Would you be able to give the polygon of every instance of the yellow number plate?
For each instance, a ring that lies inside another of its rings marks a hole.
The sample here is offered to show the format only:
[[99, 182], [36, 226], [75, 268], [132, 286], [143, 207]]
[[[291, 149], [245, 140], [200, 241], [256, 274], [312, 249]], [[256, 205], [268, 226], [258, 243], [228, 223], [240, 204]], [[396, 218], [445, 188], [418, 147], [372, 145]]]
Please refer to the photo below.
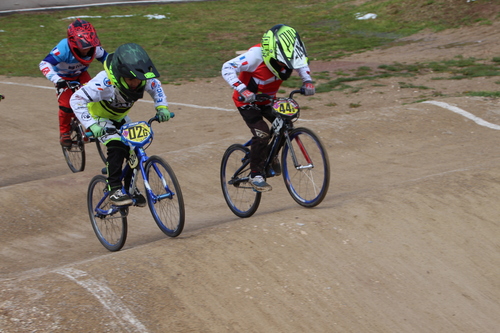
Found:
[[299, 109], [297, 105], [287, 100], [279, 100], [274, 103], [273, 107], [275, 111], [279, 113], [287, 116], [291, 116], [295, 114], [299, 111]]
[[123, 137], [129, 141], [137, 143], [140, 143], [148, 139], [150, 135], [150, 128], [144, 123], [140, 123], [136, 125], [127, 129], [122, 133]]

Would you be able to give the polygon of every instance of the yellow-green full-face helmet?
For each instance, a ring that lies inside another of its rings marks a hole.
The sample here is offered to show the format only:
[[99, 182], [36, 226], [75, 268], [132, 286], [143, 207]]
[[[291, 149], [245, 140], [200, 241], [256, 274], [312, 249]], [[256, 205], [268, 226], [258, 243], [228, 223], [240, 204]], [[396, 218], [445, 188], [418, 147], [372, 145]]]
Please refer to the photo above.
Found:
[[[261, 45], [263, 59], [266, 65], [273, 74], [283, 80], [286, 80], [290, 75], [290, 71], [294, 69], [303, 67], [308, 65], [308, 59], [306, 49], [298, 34], [295, 29], [283, 24], [279, 24], [274, 26], [263, 35]], [[283, 63], [285, 67], [289, 69], [288, 73], [282, 73], [281, 70], [284, 67], [277, 62]]]

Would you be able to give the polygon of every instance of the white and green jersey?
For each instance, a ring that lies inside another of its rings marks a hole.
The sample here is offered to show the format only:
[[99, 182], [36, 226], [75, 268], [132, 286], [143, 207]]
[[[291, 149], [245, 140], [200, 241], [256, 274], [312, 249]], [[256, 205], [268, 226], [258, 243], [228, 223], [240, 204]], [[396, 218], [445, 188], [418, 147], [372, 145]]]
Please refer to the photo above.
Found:
[[[105, 71], [101, 71], [94, 78], [73, 94], [70, 100], [71, 107], [76, 116], [86, 129], [103, 118], [119, 122], [126, 117], [134, 103], [124, 99], [117, 88], [112, 85]], [[154, 107], [163, 106], [168, 106], [167, 100], [160, 81], [156, 79], [148, 79], [146, 82], [145, 91], [149, 93], [154, 102]]]

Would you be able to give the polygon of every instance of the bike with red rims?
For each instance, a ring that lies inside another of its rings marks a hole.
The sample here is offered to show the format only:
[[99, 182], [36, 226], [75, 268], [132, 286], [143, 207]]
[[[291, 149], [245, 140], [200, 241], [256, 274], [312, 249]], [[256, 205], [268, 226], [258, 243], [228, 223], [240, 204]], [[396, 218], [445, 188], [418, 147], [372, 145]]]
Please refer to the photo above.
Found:
[[[297, 93], [304, 94], [301, 89], [292, 91], [288, 97], [279, 97], [273, 98], [265, 94], [256, 94], [256, 101], [271, 101], [275, 118], [272, 124], [270, 141], [268, 145], [268, 154], [265, 161], [266, 179], [282, 175], [286, 187], [290, 195], [299, 205], [309, 208], [319, 205], [325, 197], [328, 191], [330, 180], [330, 166], [327, 152], [320, 138], [310, 129], [303, 127], [294, 127], [294, 123], [300, 118], [300, 106], [293, 97]], [[220, 170], [220, 178], [222, 191], [226, 202], [231, 211], [236, 215], [243, 218], [252, 216], [258, 209], [261, 199], [262, 193], [254, 190], [250, 183], [250, 148], [252, 140], [242, 144], [237, 143], [228, 147], [222, 158]]]

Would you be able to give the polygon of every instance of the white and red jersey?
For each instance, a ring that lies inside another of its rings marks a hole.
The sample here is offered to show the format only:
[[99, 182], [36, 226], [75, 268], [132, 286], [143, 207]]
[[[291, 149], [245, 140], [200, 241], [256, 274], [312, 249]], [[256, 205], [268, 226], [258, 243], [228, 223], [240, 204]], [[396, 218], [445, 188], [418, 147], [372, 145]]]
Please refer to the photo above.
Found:
[[[256, 94], [263, 93], [275, 97], [283, 81], [274, 75], [267, 67], [262, 56], [261, 45], [257, 44], [249, 49], [247, 52], [224, 63], [221, 70], [222, 76], [234, 90], [233, 100], [237, 108], [247, 104], [238, 100], [239, 93], [246, 88]], [[312, 80], [309, 67], [306, 66], [301, 68], [295, 69], [303, 82]], [[270, 102], [262, 102], [265, 104]]]

